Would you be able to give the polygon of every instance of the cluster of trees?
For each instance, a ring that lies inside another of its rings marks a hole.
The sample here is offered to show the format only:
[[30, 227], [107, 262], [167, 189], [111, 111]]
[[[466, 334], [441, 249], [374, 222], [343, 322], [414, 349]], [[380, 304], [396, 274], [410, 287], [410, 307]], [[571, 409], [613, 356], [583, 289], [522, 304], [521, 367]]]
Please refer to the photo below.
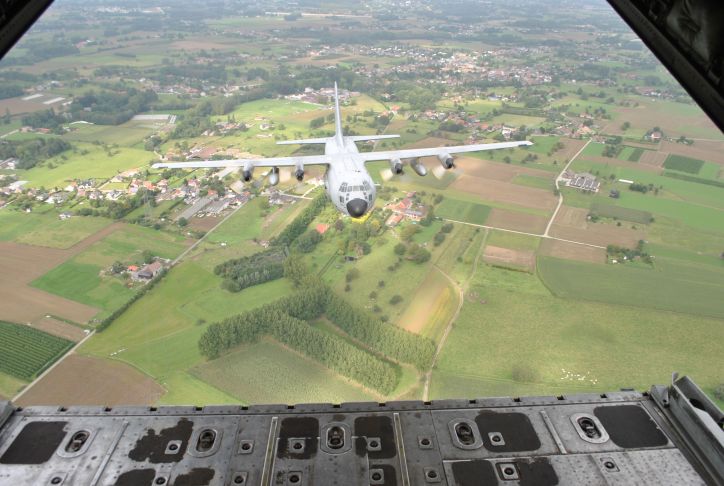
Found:
[[300, 236], [305, 232], [308, 226], [317, 215], [323, 210], [327, 203], [327, 199], [326, 194], [320, 194], [315, 198], [307, 208], [288, 225], [284, 229], [272, 242], [273, 246], [289, 246]]
[[159, 75], [162, 82], [170, 84], [177, 81], [185, 81], [190, 80], [205, 81], [216, 84], [225, 84], [228, 78], [228, 74], [223, 65], [211, 63], [203, 64], [165, 65], [160, 68]]
[[51, 40], [39, 40], [28, 38], [24, 41], [23, 46], [25, 50], [22, 55], [10, 55], [3, 60], [4, 66], [21, 65], [31, 65], [45, 60], [79, 53], [79, 49], [74, 45], [70, 39], [60, 38], [55, 37]]
[[4, 160], [10, 158], [16, 158], [18, 161], [17, 167], [20, 169], [30, 169], [42, 161], [61, 153], [72, 148], [69, 143], [59, 138], [46, 138], [18, 141], [8, 140], [0, 144], [0, 160]]
[[247, 257], [229, 260], [216, 266], [214, 270], [215, 274], [223, 277], [222, 287], [232, 292], [238, 292], [248, 287], [260, 284], [269, 281], [281, 278], [284, 274], [284, 261], [285, 255], [284, 251], [277, 248], [273, 248]]
[[318, 243], [322, 240], [322, 236], [317, 230], [311, 229], [313, 230], [309, 230], [296, 239], [295, 249], [303, 253], [309, 253], [313, 251], [316, 247]]
[[232, 317], [217, 324], [212, 324], [204, 334], [199, 342], [201, 352], [209, 357], [208, 350], [212, 349], [217, 342], [228, 342], [236, 344], [257, 342], [262, 336], [269, 335], [282, 343], [338, 372], [382, 393], [387, 394], [394, 390], [397, 383], [396, 369], [389, 363], [382, 361], [337, 337], [315, 328], [283, 311], [266, 306], [256, 311]]
[[446, 223], [441, 227], [440, 231], [433, 236], [433, 242], [434, 246], [438, 246], [444, 242], [446, 235], [450, 233], [453, 229], [453, 223]]
[[606, 247], [607, 255], [621, 263], [634, 260], [636, 257], [640, 257], [642, 261], [649, 264], [653, 264], [653, 257], [644, 251], [644, 241], [639, 239], [636, 248], [632, 249], [611, 244]]
[[607, 138], [602, 155], [606, 157], [613, 158], [617, 157], [623, 148], [622, 144], [623, 140], [621, 136], [615, 136]]
[[[393, 390], [397, 382], [396, 369], [390, 364], [378, 359], [341, 339], [310, 326], [306, 321], [318, 317], [330, 307], [330, 291], [325, 285], [319, 283], [305, 287], [301, 291], [249, 312], [226, 319], [209, 327], [199, 340], [199, 348], [202, 354], [212, 359], [218, 357], [222, 352], [242, 343], [255, 342], [263, 336], [269, 335], [298, 351], [321, 362], [328, 367], [365, 385], [386, 394]], [[413, 339], [418, 337], [407, 332]], [[434, 353], [434, 344], [430, 342]], [[391, 325], [384, 325], [392, 329]]]
[[[407, 259], [419, 264], [427, 262], [431, 256], [430, 252], [420, 245], [416, 243], [414, 243], [407, 245], [404, 243], [400, 243], [394, 246], [394, 253], [400, 257], [406, 256]], [[388, 267], [388, 270], [392, 271], [396, 270], [399, 265], [399, 261], [396, 265]], [[408, 227], [416, 228], [416, 226], [409, 225]], [[444, 234], [442, 239], [444, 240]], [[440, 243], [436, 243], [437, 246]]]
[[320, 116], [311, 120], [309, 124], [311, 130], [312, 129], [317, 129], [323, 126], [326, 122], [326, 120], [324, 116]]
[[633, 183], [629, 185], [629, 189], [636, 192], [640, 192], [644, 194], [649, 193], [647, 192], [652, 191], [657, 195], [660, 188], [655, 186], [651, 183], [647, 184], [639, 183]]
[[75, 98], [70, 107], [73, 118], [77, 120], [83, 120], [97, 124], [110, 125], [118, 125], [129, 120], [135, 115], [149, 109], [151, 103], [158, 99], [157, 94], [152, 90], [138, 90], [130, 87], [125, 93], [103, 92], [98, 93], [91, 91], [82, 96]]
[[[280, 329], [274, 329], [274, 320], [279, 318], [282, 313], [302, 321], [318, 318], [323, 314], [351, 337], [363, 343], [376, 352], [389, 357], [396, 361], [412, 364], [422, 371], [430, 367], [435, 350], [435, 345], [433, 341], [378, 320], [364, 311], [353, 306], [337, 295], [321, 282], [310, 278], [304, 288], [295, 293], [247, 313], [211, 325], [200, 339], [199, 346], [202, 354], [212, 359], [217, 357], [224, 351], [265, 334], [271, 334], [280, 339], [276, 333]], [[309, 335], [306, 337], [318, 339], [318, 335]], [[314, 359], [320, 359], [319, 355], [313, 355]]]
[[63, 123], [68, 120], [61, 115], [55, 113], [55, 112], [52, 108], [47, 110], [39, 111], [26, 115], [21, 118], [21, 123], [25, 126], [29, 126], [35, 128], [47, 128], [56, 131], [58, 131]]
[[23, 94], [23, 90], [20, 85], [12, 84], [0, 84], [0, 99], [10, 98], [19, 96]]
[[230, 97], [221, 97], [205, 99], [189, 110], [181, 117], [170, 137], [173, 139], [181, 139], [197, 137], [207, 130], [215, 128], [208, 116], [215, 115], [217, 116], [229, 114], [239, 104], [260, 99], [266, 96], [266, 92], [262, 90], [255, 90], [244, 94], [237, 95]]
[[434, 87], [426, 87], [420, 86], [413, 82], [404, 81], [400, 81], [393, 84], [389, 89], [391, 93], [395, 93], [396, 100], [409, 103], [412, 110], [422, 110], [434, 108], [440, 99], [443, 91]]

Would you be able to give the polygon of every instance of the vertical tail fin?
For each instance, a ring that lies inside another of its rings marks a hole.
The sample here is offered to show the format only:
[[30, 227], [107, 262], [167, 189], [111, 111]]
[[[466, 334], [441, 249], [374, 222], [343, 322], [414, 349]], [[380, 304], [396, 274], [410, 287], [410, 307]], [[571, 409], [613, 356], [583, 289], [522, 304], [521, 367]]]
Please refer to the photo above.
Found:
[[342, 130], [342, 122], [339, 103], [338, 90], [336, 80], [334, 87], [335, 109], [335, 137], [341, 140], [343, 135]]

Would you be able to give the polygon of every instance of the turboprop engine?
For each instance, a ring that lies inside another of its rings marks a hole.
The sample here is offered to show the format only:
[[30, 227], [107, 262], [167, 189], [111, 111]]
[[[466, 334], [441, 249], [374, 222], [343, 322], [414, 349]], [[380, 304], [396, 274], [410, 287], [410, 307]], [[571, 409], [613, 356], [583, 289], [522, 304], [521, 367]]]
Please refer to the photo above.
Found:
[[392, 173], [398, 175], [403, 173], [403, 165], [400, 159], [398, 158], [399, 159], [394, 159], [390, 160], [390, 166]]
[[249, 182], [252, 178], [253, 174], [253, 170], [254, 168], [252, 163], [246, 162], [243, 167], [242, 172], [242, 178], [244, 182]]
[[454, 167], [454, 160], [452, 156], [449, 154], [445, 153], [437, 156], [440, 162], [445, 169], [450, 169]]
[[416, 158], [411, 160], [410, 165], [415, 172], [420, 176], [426, 176], [427, 174], [427, 170], [425, 166], [419, 161], [420, 160]]
[[279, 181], [279, 168], [277, 167], [272, 167], [270, 171], [268, 179], [269, 179], [269, 184], [273, 186], [277, 185]]

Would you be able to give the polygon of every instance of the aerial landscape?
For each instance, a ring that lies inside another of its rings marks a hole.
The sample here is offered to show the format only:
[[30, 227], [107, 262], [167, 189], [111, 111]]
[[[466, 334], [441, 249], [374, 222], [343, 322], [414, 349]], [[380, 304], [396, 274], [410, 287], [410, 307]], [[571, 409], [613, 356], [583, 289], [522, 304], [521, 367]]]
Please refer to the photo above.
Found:
[[[218, 1], [210, 3], [58, 0], [0, 63], [0, 397], [22, 406], [37, 404], [230, 404], [373, 401], [596, 393], [670, 383], [672, 371], [690, 375], [721, 407], [724, 403], [724, 135], [605, 1], [419, 2], [380, 0], [364, 3]], [[360, 153], [528, 140], [533, 145], [459, 154], [448, 171], [436, 156], [404, 161], [403, 171], [383, 159], [365, 164], [376, 190], [376, 200], [359, 219], [346, 216], [327, 197], [323, 166], [307, 166], [302, 178], [291, 167], [257, 168], [248, 182], [239, 166], [208, 169], [154, 168], [154, 164], [323, 155], [323, 146], [278, 143], [335, 135], [334, 84], [338, 83], [342, 129], [346, 136], [401, 135], [356, 143]]]

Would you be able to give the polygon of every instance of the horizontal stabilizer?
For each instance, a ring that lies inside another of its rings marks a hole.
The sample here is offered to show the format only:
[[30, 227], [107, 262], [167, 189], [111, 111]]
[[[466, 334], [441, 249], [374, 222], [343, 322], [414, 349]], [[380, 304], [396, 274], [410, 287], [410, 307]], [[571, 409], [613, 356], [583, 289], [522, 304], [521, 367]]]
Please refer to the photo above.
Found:
[[275, 142], [279, 145], [304, 144], [325, 144], [330, 138], [314, 138], [312, 139], [286, 140]]
[[370, 135], [350, 136], [346, 136], [345, 138], [354, 142], [372, 141], [386, 139], [398, 138], [401, 136], [396, 134], [392, 134], [390, 135]]

